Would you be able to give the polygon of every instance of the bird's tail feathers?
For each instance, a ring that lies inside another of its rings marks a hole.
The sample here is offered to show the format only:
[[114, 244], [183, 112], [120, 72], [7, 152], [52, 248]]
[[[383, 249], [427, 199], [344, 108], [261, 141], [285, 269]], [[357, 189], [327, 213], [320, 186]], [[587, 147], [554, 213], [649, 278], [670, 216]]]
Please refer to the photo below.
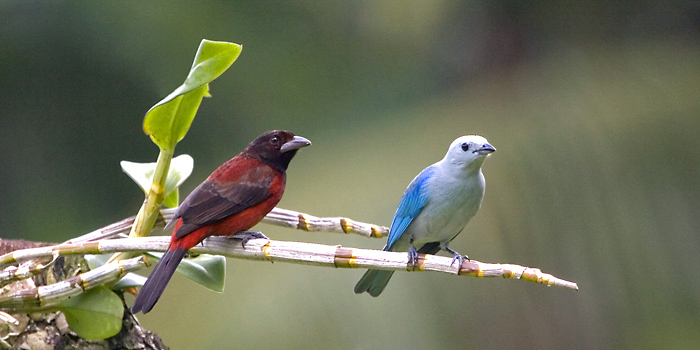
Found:
[[355, 286], [354, 291], [357, 295], [367, 291], [371, 296], [376, 297], [380, 295], [388, 283], [394, 272], [395, 271], [379, 270], [368, 270], [362, 277]]
[[[381, 294], [393, 275], [394, 271], [380, 270], [368, 270], [362, 277], [355, 286], [354, 291], [357, 295], [366, 292], [375, 298]], [[419, 249], [417, 251], [418, 254], [435, 254], [441, 250], [439, 242], [432, 242], [424, 245]], [[391, 251], [391, 247], [385, 246], [383, 250], [387, 251]]]
[[139, 292], [132, 307], [132, 313], [142, 312], [146, 313], [150, 311], [158, 300], [185, 254], [187, 250], [183, 248], [175, 248], [177, 249], [167, 251], [156, 265], [156, 266], [144, 285]]

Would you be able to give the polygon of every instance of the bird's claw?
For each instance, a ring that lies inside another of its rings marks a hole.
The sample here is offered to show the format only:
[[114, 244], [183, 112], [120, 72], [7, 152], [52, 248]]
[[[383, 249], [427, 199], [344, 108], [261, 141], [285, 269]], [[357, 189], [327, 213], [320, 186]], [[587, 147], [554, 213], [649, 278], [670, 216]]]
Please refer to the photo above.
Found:
[[269, 240], [269, 238], [265, 236], [262, 232], [258, 231], [240, 231], [236, 233], [230, 238], [242, 240], [242, 246], [245, 250], [245, 246], [247, 242], [253, 239], [264, 239]]
[[408, 262], [409, 266], [416, 267], [418, 258], [418, 254], [416, 248], [415, 248], [412, 243], [409, 248], [408, 255]]
[[462, 256], [458, 254], [454, 254], [456, 255], [453, 255], [453, 259], [450, 266], [453, 266], [456, 260], [457, 261], [459, 262], [458, 265], [459, 266], [461, 267], [465, 259], [468, 261], [470, 261], [470, 260], [467, 255]]
[[453, 259], [450, 266], [454, 266], [455, 261], [459, 261], [459, 266], [461, 267], [464, 260], [470, 261], [469, 257], [466, 255], [463, 256], [448, 247], [443, 247], [442, 249], [452, 254], [453, 255]]

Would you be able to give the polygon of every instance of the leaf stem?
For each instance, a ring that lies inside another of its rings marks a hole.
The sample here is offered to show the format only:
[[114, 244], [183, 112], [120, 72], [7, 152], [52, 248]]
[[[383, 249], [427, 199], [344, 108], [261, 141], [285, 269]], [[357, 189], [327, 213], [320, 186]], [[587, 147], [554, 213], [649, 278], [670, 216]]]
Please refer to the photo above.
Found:
[[160, 209], [165, 196], [165, 185], [167, 175], [174, 152], [174, 147], [169, 149], [161, 148], [157, 161], [156, 169], [153, 178], [152, 184], [145, 201], [138, 214], [129, 236], [132, 237], [147, 237], [158, 218]]
[[[158, 157], [155, 171], [153, 176], [152, 183], [145, 200], [137, 215], [129, 235], [131, 237], [147, 237], [151, 231], [159, 216], [161, 207], [165, 196], [165, 185], [168, 172], [172, 158], [174, 154], [174, 147], [169, 148], [160, 148], [160, 152]], [[109, 261], [110, 262], [129, 258], [134, 255], [125, 251], [124, 253], [115, 254]]]

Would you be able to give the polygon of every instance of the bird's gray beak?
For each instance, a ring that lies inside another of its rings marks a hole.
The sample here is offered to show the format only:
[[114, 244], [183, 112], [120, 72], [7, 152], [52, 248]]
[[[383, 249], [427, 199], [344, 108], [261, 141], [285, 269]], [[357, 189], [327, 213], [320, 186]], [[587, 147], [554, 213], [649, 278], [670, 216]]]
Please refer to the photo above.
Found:
[[475, 151], [482, 155], [486, 155], [495, 152], [496, 150], [493, 146], [487, 143], [485, 143], [477, 150]]
[[311, 145], [311, 142], [307, 139], [303, 137], [299, 136], [295, 136], [292, 140], [287, 142], [282, 145], [280, 149], [282, 153], [284, 153], [295, 150]]

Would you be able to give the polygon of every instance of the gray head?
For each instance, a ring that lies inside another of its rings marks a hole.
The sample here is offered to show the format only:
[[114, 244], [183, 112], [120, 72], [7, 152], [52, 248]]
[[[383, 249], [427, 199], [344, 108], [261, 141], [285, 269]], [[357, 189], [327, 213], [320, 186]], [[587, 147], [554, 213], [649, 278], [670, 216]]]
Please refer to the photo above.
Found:
[[484, 137], [476, 135], [466, 135], [455, 139], [451, 144], [442, 162], [447, 162], [450, 166], [468, 171], [470, 170], [474, 171], [479, 169], [488, 155], [496, 151], [496, 150]]

